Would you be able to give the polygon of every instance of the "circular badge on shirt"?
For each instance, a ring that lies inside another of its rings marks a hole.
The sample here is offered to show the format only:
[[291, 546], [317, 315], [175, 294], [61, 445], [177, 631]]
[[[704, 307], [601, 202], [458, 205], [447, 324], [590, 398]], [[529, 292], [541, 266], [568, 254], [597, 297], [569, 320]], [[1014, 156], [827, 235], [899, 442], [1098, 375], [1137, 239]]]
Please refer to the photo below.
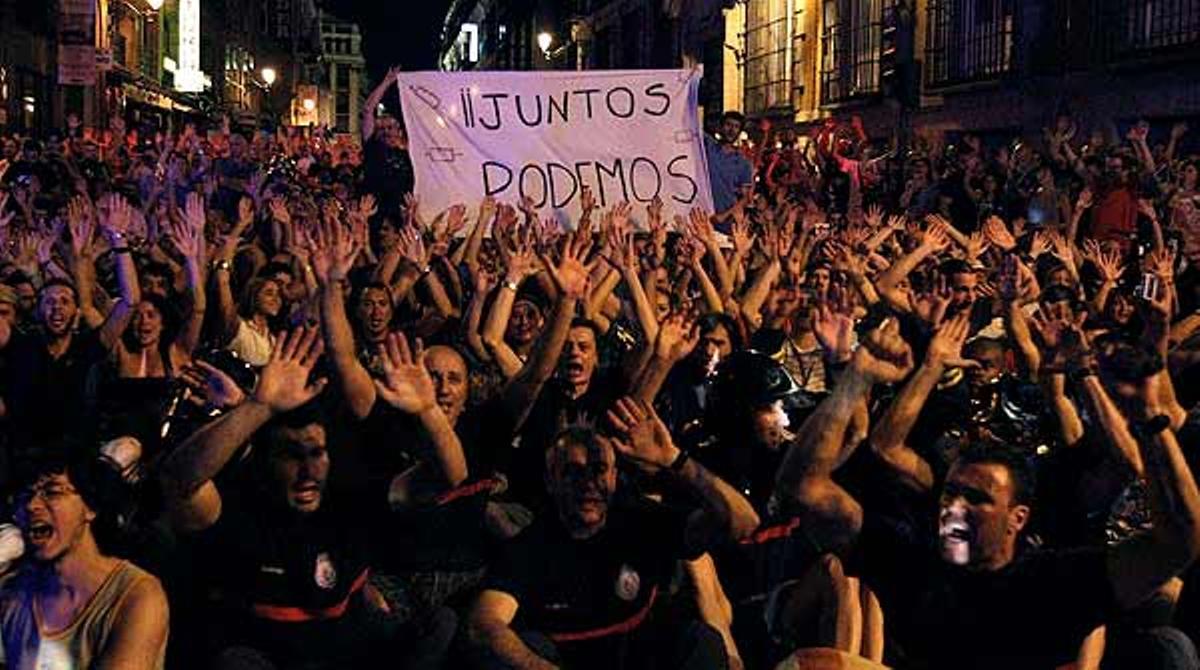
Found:
[[616, 581], [615, 588], [616, 595], [623, 600], [628, 601], [634, 600], [638, 595], [640, 588], [640, 577], [637, 572], [627, 565], [622, 565]]
[[332, 589], [337, 583], [337, 571], [328, 553], [322, 552], [317, 557], [315, 562], [314, 579], [315, 583], [322, 589]]

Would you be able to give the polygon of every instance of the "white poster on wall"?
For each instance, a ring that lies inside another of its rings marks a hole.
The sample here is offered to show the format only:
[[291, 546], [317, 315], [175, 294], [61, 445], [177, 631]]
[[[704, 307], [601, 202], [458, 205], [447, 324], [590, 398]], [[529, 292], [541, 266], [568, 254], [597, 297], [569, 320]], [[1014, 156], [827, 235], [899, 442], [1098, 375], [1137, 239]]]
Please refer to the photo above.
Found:
[[446, 72], [400, 73], [398, 80], [401, 102], [415, 174], [415, 189], [426, 221], [457, 202], [473, 207], [487, 194], [512, 205], [525, 196], [566, 225], [579, 219], [581, 187], [588, 186], [602, 209], [624, 200], [638, 206], [661, 196], [668, 218], [671, 212], [684, 214], [694, 207], [713, 209], [702, 133], [696, 109], [700, 70], [640, 70], [634, 71]]

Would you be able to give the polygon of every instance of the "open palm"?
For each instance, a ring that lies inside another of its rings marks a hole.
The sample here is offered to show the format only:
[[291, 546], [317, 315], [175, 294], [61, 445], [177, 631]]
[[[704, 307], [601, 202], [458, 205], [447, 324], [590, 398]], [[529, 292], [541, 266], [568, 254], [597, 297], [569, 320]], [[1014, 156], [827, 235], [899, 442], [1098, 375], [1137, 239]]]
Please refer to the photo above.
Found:
[[375, 380], [377, 392], [386, 402], [401, 411], [411, 414], [419, 414], [436, 406], [436, 394], [433, 382], [423, 362], [424, 353], [422, 343], [417, 340], [415, 352], [410, 350], [406, 336], [400, 333], [392, 333], [388, 337], [382, 362], [383, 378]]

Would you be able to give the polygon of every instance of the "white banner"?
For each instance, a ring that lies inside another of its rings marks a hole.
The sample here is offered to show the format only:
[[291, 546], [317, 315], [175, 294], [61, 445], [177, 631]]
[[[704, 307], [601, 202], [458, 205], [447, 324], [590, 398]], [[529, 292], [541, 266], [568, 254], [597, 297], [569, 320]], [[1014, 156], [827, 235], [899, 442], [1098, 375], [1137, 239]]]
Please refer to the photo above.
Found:
[[457, 202], [473, 209], [486, 194], [514, 206], [524, 194], [565, 225], [579, 219], [581, 186], [589, 187], [601, 209], [626, 200], [636, 206], [661, 196], [668, 222], [672, 213], [686, 214], [693, 206], [713, 210], [702, 134], [696, 109], [700, 70], [641, 70], [635, 71], [443, 72], [400, 73], [398, 84], [421, 211], [426, 221]]

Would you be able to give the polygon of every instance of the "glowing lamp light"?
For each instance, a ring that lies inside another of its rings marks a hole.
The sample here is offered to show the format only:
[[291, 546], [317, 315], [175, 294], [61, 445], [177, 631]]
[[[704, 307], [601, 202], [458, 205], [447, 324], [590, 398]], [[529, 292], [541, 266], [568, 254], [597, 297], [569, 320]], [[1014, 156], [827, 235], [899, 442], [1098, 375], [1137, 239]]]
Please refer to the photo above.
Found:
[[542, 31], [537, 36], [537, 42], [540, 49], [544, 52], [548, 52], [553, 44], [553, 36], [548, 32]]
[[264, 67], [261, 71], [261, 75], [263, 80], [267, 86], [273, 85], [277, 78], [277, 74], [274, 68], [268, 67]]
[[164, 0], [146, 0], [147, 4], [152, 11], [157, 11], [161, 8], [164, 3]]
[[302, 102], [302, 106], [306, 112], [312, 112], [316, 107], [316, 102], [311, 98], [305, 98]]

